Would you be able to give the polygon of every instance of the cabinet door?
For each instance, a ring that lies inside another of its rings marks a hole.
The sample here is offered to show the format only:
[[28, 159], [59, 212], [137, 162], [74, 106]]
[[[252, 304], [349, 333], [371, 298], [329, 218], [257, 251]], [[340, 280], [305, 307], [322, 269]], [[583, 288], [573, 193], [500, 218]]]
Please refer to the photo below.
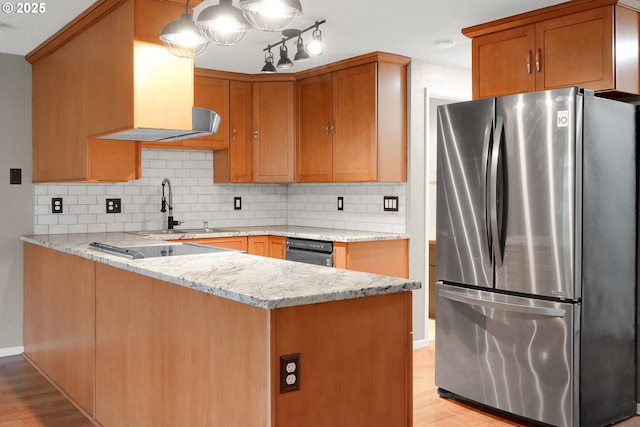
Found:
[[248, 236], [248, 248], [247, 253], [253, 255], [265, 256], [269, 256], [269, 236], [263, 235], [265, 236]]
[[240, 183], [246, 183], [251, 182], [252, 174], [251, 159], [252, 161], [251, 132], [252, 108], [252, 88], [250, 82], [244, 82], [232, 81], [230, 84], [230, 109], [231, 123], [229, 151], [229, 182]]
[[201, 148], [226, 148], [229, 144], [229, 81], [224, 79], [217, 79], [213, 78], [196, 76], [194, 82], [194, 106], [209, 109], [214, 111], [220, 115], [222, 120], [218, 132], [210, 136], [190, 140], [180, 141], [184, 147]]
[[333, 131], [332, 114], [332, 75], [330, 73], [297, 81], [297, 111], [298, 115], [297, 128], [297, 182], [332, 182], [332, 146], [333, 140], [332, 135]]
[[294, 125], [293, 102], [293, 82], [259, 82], [253, 84], [253, 128], [254, 132], [253, 155], [253, 181], [267, 183], [294, 182]]
[[273, 258], [282, 259], [286, 259], [286, 238], [279, 236], [269, 236], [269, 256]]
[[543, 90], [571, 86], [578, 86], [596, 90], [614, 89], [613, 70], [613, 6], [606, 6], [549, 20], [536, 24], [535, 28], [536, 38], [536, 56], [540, 61], [540, 67], [536, 74], [536, 90]]
[[530, 25], [502, 31], [474, 38], [472, 42], [472, 87], [474, 99], [535, 91], [535, 47], [534, 26]]
[[333, 73], [333, 101], [334, 123], [333, 162], [333, 181], [375, 181], [377, 177], [377, 67], [375, 62], [339, 71]]

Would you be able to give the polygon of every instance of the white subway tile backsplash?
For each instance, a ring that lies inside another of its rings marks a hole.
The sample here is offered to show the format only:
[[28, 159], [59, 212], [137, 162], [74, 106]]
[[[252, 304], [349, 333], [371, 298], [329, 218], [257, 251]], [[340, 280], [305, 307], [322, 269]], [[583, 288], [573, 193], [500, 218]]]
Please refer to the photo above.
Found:
[[[213, 184], [213, 153], [209, 151], [143, 149], [142, 154], [142, 179], [130, 182], [107, 184], [36, 184], [34, 191], [34, 234], [49, 234], [149, 230], [165, 228], [166, 215], [160, 212], [162, 191], [161, 182], [165, 177], [171, 179], [175, 220], [183, 221], [182, 228], [201, 228], [203, 221], [208, 221], [210, 227], [229, 227], [283, 225], [295, 225], [404, 233], [406, 229], [406, 187], [403, 183], [311, 184]], [[399, 196], [399, 212], [383, 212], [382, 195]], [[121, 198], [122, 214], [105, 214], [105, 198]], [[63, 197], [64, 210], [62, 214], [51, 214], [51, 197]], [[242, 211], [233, 210], [233, 197], [242, 196]], [[344, 211], [337, 211], [337, 196], [344, 196]]]

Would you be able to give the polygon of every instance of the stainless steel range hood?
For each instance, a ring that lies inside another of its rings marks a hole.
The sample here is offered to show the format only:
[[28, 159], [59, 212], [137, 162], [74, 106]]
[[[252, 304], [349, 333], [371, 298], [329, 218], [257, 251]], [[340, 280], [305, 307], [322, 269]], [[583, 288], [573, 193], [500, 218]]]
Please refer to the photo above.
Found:
[[122, 140], [154, 142], [168, 142], [205, 136], [217, 133], [221, 122], [221, 117], [214, 111], [202, 108], [192, 107], [192, 129], [185, 130], [138, 128], [99, 137], [99, 139]]

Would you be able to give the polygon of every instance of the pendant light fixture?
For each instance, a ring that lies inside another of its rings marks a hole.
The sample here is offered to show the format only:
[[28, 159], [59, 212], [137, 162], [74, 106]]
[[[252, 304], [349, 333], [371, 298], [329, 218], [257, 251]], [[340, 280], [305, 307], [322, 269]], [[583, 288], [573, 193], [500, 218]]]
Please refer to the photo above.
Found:
[[164, 27], [161, 33], [160, 38], [167, 49], [175, 56], [187, 58], [194, 58], [204, 53], [208, 46], [207, 41], [200, 32], [194, 23], [192, 16], [189, 12], [189, 0], [187, 0], [185, 13], [181, 14], [180, 20], [171, 22]]
[[261, 71], [263, 73], [275, 73], [278, 71], [277, 70], [273, 63], [274, 59], [273, 55], [270, 49], [269, 49], [267, 53], [265, 55], [265, 64]]
[[302, 15], [302, 7], [299, 0], [240, 0], [239, 5], [248, 21], [256, 28], [263, 31], [281, 31], [291, 24], [297, 17]]
[[283, 39], [282, 43], [280, 46], [280, 58], [277, 65], [277, 68], [284, 69], [293, 67], [294, 64], [288, 56], [288, 50], [285, 43], [285, 39]]
[[214, 44], [228, 46], [234, 45], [245, 39], [248, 33], [252, 28], [244, 17], [241, 10], [233, 6], [232, 0], [220, 0], [219, 4], [205, 8], [199, 15], [195, 24], [206, 39]]
[[306, 50], [312, 55], [320, 55], [323, 53], [322, 34], [321, 30], [319, 29], [319, 25], [316, 25], [315, 29], [312, 34], [312, 40], [306, 46]]
[[297, 29], [286, 29], [282, 31], [283, 36], [288, 40], [289, 39], [298, 38], [293, 42], [296, 46], [297, 50], [293, 60], [295, 62], [300, 62], [305, 61], [310, 59], [310, 54], [306, 51], [303, 39], [301, 38], [302, 31]]

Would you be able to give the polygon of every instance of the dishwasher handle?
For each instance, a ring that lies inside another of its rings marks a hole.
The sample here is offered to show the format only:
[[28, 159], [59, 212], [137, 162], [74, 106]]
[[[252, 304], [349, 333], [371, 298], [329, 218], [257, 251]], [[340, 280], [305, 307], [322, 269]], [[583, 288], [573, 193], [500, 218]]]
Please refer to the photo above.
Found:
[[562, 309], [549, 308], [545, 307], [537, 307], [505, 302], [488, 300], [473, 296], [465, 295], [455, 292], [447, 290], [440, 290], [438, 294], [444, 298], [466, 304], [512, 312], [527, 314], [539, 315], [539, 316], [563, 318], [566, 314], [566, 310]]

